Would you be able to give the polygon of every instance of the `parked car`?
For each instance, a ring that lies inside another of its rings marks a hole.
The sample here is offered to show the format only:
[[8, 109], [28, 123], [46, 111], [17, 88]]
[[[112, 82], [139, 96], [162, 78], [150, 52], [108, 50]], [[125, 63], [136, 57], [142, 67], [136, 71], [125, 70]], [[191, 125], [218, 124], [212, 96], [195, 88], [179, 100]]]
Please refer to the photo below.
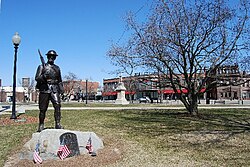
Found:
[[151, 99], [149, 97], [145, 96], [142, 97], [138, 99], [140, 104], [141, 103], [143, 102], [146, 103], [150, 103], [151, 101]]

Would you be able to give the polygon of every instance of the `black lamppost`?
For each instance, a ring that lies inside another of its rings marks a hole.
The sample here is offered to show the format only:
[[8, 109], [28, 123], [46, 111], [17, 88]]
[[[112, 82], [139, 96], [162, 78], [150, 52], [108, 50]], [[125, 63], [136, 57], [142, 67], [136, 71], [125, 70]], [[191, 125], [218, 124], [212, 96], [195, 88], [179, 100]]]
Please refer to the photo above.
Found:
[[85, 101], [87, 105], [88, 101], [87, 103], [88, 97], [88, 80], [86, 78], [86, 101]]
[[12, 114], [10, 119], [14, 119], [18, 118], [16, 116], [16, 67], [17, 57], [17, 53], [18, 47], [21, 41], [21, 39], [18, 33], [16, 32], [14, 36], [12, 37], [12, 41], [14, 45], [15, 50], [14, 59], [14, 66], [13, 81], [13, 91], [12, 106]]
[[4, 90], [2, 86], [1, 89], [1, 101], [0, 102], [3, 102], [3, 92]]

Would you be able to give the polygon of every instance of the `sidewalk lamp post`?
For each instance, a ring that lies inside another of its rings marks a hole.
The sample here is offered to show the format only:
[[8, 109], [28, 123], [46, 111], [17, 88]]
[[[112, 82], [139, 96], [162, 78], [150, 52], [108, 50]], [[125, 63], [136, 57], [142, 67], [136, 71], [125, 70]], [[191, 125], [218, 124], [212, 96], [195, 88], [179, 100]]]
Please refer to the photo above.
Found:
[[17, 57], [17, 53], [18, 47], [21, 41], [21, 39], [18, 33], [16, 32], [14, 36], [13, 35], [12, 40], [14, 47], [15, 51], [14, 56], [14, 65], [13, 80], [13, 91], [12, 106], [12, 114], [10, 118], [10, 119], [14, 119], [18, 118], [16, 116], [16, 69]]
[[88, 101], [88, 79], [86, 79], [86, 102], [85, 100], [86, 104], [88, 103], [87, 99]]
[[1, 101], [0, 102], [3, 102], [3, 92], [4, 90], [2, 86], [1, 89]]

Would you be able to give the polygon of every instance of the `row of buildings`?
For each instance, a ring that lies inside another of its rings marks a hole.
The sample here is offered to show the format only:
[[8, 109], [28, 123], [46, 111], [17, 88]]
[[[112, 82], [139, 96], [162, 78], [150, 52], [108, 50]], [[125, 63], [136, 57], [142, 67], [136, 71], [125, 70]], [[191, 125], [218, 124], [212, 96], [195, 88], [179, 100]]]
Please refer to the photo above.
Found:
[[[250, 100], [250, 76], [243, 71], [239, 71], [238, 65], [233, 65], [231, 66], [222, 66], [211, 72], [207, 84], [211, 86], [210, 89], [202, 89], [201, 92], [200, 99], [211, 99], [215, 100], [228, 99], [232, 100], [236, 99], [241, 100]], [[178, 99], [179, 93], [186, 93], [185, 90], [175, 92], [172, 88], [170, 84], [165, 84], [165, 87], [159, 87], [158, 80], [159, 82], [159, 75], [156, 73], [137, 73], [133, 76], [122, 77], [122, 80], [126, 89], [125, 95], [128, 101], [135, 100], [141, 97], [146, 96], [153, 100], [169, 100]], [[63, 100], [77, 100], [81, 99], [100, 100], [115, 100], [117, 96], [116, 88], [121, 79], [121, 78], [117, 77], [118, 78], [103, 79], [103, 85], [101, 86], [99, 82], [90, 81], [86, 80], [66, 81], [63, 83], [65, 91], [64, 95]], [[38, 92], [35, 88], [35, 82], [30, 80], [30, 78], [23, 78], [21, 87], [17, 87], [16, 92], [16, 100], [19, 102], [32, 101], [36, 102], [38, 99]], [[2, 85], [0, 79], [0, 101], [3, 102], [7, 101], [11, 101], [12, 95], [12, 87], [6, 87]], [[164, 81], [167, 83], [169, 81]], [[201, 75], [205, 75], [205, 73]]]
[[[208, 88], [204, 88], [201, 90], [200, 99], [209, 100], [209, 99], [216, 100], [222, 100], [220, 99], [229, 100], [250, 100], [250, 75], [240, 70], [238, 65], [232, 65], [230, 66], [222, 66], [210, 72], [210, 76], [207, 76], [205, 70], [203, 74], [199, 74], [201, 80], [206, 76], [208, 78], [206, 84], [211, 86]], [[170, 100], [177, 99], [180, 93], [187, 93], [187, 90], [177, 90], [177, 93], [173, 90], [170, 84], [166, 84], [162, 87], [159, 87], [159, 77], [158, 73], [137, 73], [133, 76], [123, 77], [124, 84], [127, 89], [126, 94], [126, 98], [129, 100], [135, 100], [141, 97], [146, 96], [153, 100]], [[110, 79], [103, 79], [103, 90], [102, 94], [104, 99], [111, 100], [116, 99], [117, 92], [115, 90], [116, 86], [119, 82], [119, 78], [114, 78]], [[179, 78], [184, 78], [181, 74]], [[169, 83], [169, 81], [165, 80], [165, 83]], [[184, 82], [182, 79], [178, 82]]]
[[[22, 82], [21, 86], [16, 87], [16, 101], [19, 102], [24, 102], [32, 100], [35, 101], [37, 100], [33, 97], [37, 95], [35, 95], [33, 90], [34, 90], [33, 86], [32, 85], [31, 87], [32, 83], [30, 83], [30, 78], [22, 78]], [[13, 87], [11, 86], [4, 86], [2, 85], [2, 81], [0, 78], [0, 102], [10, 102], [12, 101], [13, 93]]]
[[[92, 81], [84, 80], [78, 80], [74, 81], [64, 81], [63, 84], [65, 93], [62, 97], [62, 100], [66, 101], [75, 100], [84, 100], [87, 98], [90, 100], [99, 100], [103, 97], [102, 96], [100, 89], [100, 84], [101, 83]], [[31, 78], [22, 78], [22, 81], [21, 86], [16, 87], [16, 101], [19, 102], [26, 102], [30, 101], [37, 102], [38, 100], [38, 95], [39, 91], [35, 89], [35, 81], [30, 79]], [[13, 94], [13, 90], [12, 86], [2, 86], [1, 78], [0, 80], [0, 102], [11, 102], [12, 100]]]

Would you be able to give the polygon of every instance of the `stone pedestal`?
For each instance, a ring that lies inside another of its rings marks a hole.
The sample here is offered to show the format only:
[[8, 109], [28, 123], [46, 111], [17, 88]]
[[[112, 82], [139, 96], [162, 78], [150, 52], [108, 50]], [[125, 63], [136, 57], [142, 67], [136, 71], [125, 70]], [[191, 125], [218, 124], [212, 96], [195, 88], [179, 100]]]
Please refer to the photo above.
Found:
[[123, 82], [120, 81], [118, 84], [117, 88], [116, 89], [117, 94], [117, 98], [115, 102], [115, 104], [128, 104], [130, 103], [126, 100], [125, 95], [125, 93], [126, 89], [123, 83]]
[[[57, 152], [60, 145], [60, 142], [61, 138], [64, 138], [70, 135], [67, 134], [75, 134], [75, 137], [71, 140], [74, 140], [78, 142], [73, 144], [79, 146], [76, 149], [78, 153], [76, 155], [88, 154], [88, 149], [87, 151], [86, 146], [90, 137], [91, 137], [92, 144], [93, 150], [95, 153], [98, 149], [102, 149], [104, 147], [103, 144], [102, 140], [93, 132], [87, 132], [75, 131], [60, 129], [46, 129], [39, 133], [33, 133], [32, 137], [24, 146], [21, 152], [20, 153], [20, 159], [27, 159], [32, 160], [33, 158], [33, 153], [36, 147], [37, 143], [39, 143], [39, 149], [40, 155], [43, 160], [54, 159], [59, 159], [57, 155]], [[72, 139], [68, 139], [66, 140], [70, 140]]]

